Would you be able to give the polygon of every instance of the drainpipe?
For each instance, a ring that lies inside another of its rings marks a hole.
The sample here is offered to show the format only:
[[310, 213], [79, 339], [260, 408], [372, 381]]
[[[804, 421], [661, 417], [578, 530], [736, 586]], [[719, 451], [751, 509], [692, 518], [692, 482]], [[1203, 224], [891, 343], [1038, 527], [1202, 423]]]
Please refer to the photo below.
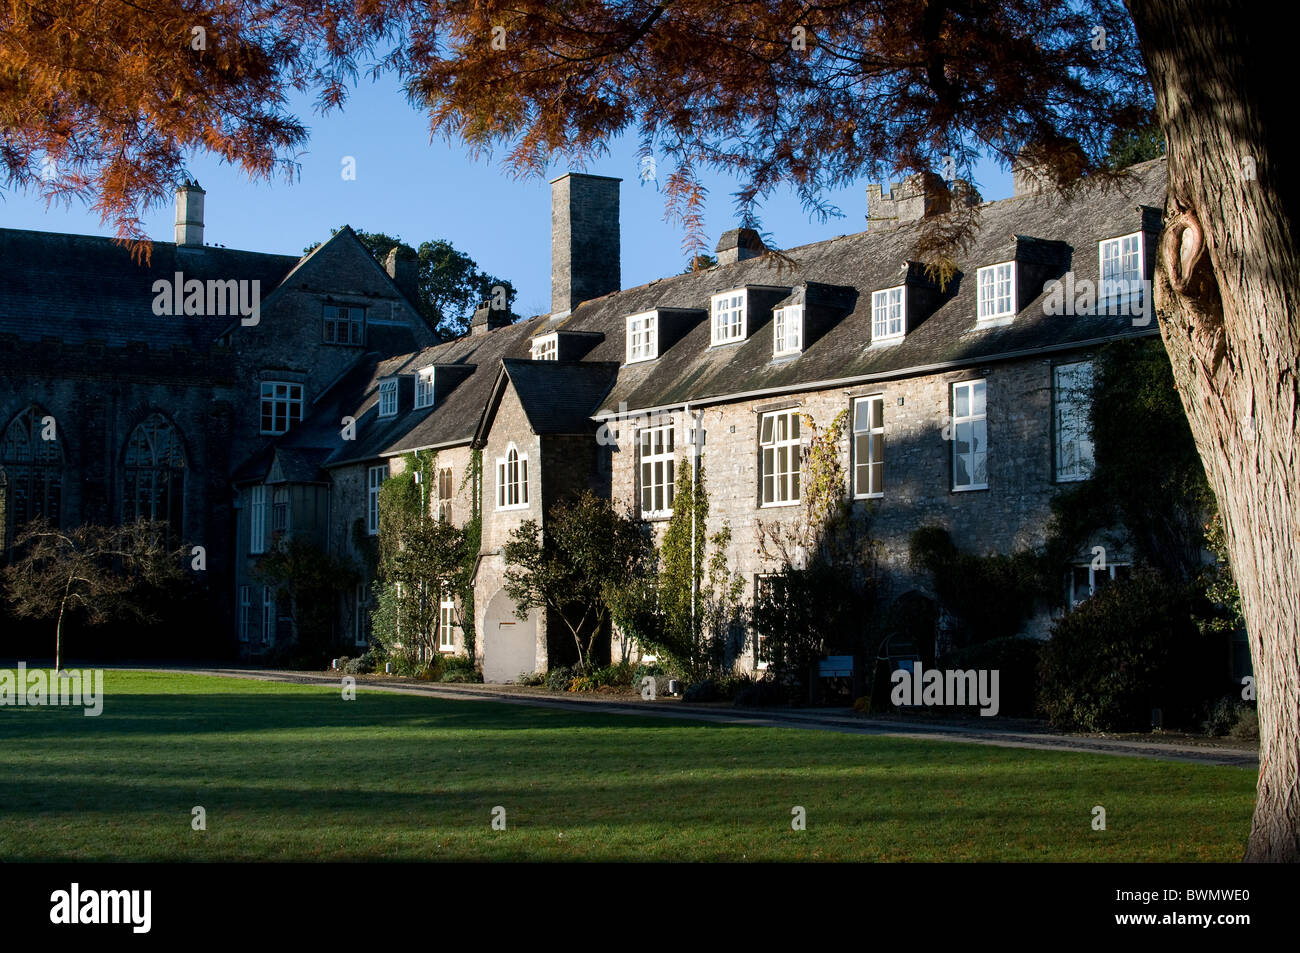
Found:
[[696, 495], [698, 491], [698, 470], [699, 464], [702, 411], [692, 411], [689, 404], [684, 404], [684, 413], [693, 420], [694, 426], [691, 443], [692, 472], [691, 547], [691, 606], [692, 638], [696, 637], [697, 546], [696, 541]]

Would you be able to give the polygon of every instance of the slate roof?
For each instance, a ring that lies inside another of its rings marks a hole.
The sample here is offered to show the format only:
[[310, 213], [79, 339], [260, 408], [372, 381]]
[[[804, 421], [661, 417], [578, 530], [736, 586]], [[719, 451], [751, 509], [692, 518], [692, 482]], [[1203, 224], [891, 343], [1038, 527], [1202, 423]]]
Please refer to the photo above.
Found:
[[159, 279], [173, 280], [179, 270], [187, 280], [259, 280], [263, 300], [299, 262], [298, 257], [205, 246], [189, 247], [155, 241], [149, 263], [133, 261], [130, 248], [109, 238], [0, 228], [0, 330], [34, 342], [51, 335], [73, 345], [97, 339], [110, 347], [145, 341], [152, 347], [182, 346], [205, 351], [231, 320], [226, 316], [161, 316], [153, 314], [154, 282]]
[[[535, 433], [572, 433], [588, 431], [591, 417], [616, 413], [621, 402], [634, 412], [763, 391], [810, 389], [858, 379], [901, 377], [956, 366], [1083, 346], [1114, 337], [1156, 334], [1155, 321], [1136, 327], [1130, 316], [1047, 316], [1041, 286], [1036, 284], [1009, 324], [977, 328], [976, 275], [978, 268], [1016, 258], [1023, 263], [1056, 263], [1051, 277], [1072, 269], [1077, 279], [1099, 279], [1098, 241], [1141, 231], [1164, 208], [1165, 161], [1136, 164], [1120, 186], [1085, 185], [1067, 200], [1053, 194], [1019, 196], [980, 205], [979, 231], [957, 259], [958, 273], [933, 309], [912, 323], [901, 343], [871, 344], [871, 292], [899, 285], [919, 271], [912, 260], [921, 222], [840, 237], [785, 251], [792, 264], [758, 258], [675, 276], [584, 302], [564, 317], [543, 315], [390, 359], [366, 362], [317, 401], [316, 410], [285, 441], [333, 448], [322, 465], [330, 467], [423, 448], [467, 444], [480, 437], [506, 379], [516, 388]], [[397, 374], [409, 374], [426, 365], [453, 365], [465, 370], [433, 408], [407, 411], [388, 421], [377, 420], [378, 380]], [[624, 366], [626, 316], [656, 309], [678, 309], [695, 323], [652, 360]], [[804, 297], [831, 311], [835, 318], [794, 357], [772, 358], [771, 306]], [[763, 304], [742, 342], [711, 348], [707, 315], [712, 294], [743, 286], [762, 289]], [[556, 330], [602, 334], [604, 338], [579, 361], [531, 361], [530, 339]], [[340, 442], [337, 421], [345, 414], [357, 419], [358, 440]]]
[[508, 358], [502, 361], [502, 373], [508, 377], [516, 391], [534, 434], [579, 434], [593, 431], [592, 412], [614, 384], [620, 365], [615, 361], [539, 361]]
[[873, 375], [900, 376], [947, 363], [970, 362], [1121, 335], [1155, 333], [1155, 321], [1137, 329], [1127, 316], [1045, 316], [1042, 292], [1020, 303], [1015, 321], [1004, 327], [976, 328], [976, 269], [1013, 258], [1017, 235], [1067, 243], [1065, 267], [1081, 278], [1098, 279], [1098, 241], [1139, 231], [1143, 218], [1139, 205], [1163, 209], [1165, 190], [1164, 160], [1137, 164], [1121, 188], [1103, 191], [1098, 185], [1080, 188], [1068, 202], [1053, 195], [1023, 196], [981, 204], [979, 230], [970, 247], [957, 258], [959, 269], [950, 299], [908, 332], [902, 343], [871, 347], [871, 291], [899, 285], [921, 227], [920, 222], [850, 235], [786, 251], [795, 266], [753, 259], [668, 278], [580, 304], [561, 325], [566, 329], [606, 331], [606, 339], [587, 356], [587, 360], [623, 360], [625, 316], [657, 308], [708, 309], [712, 294], [744, 285], [791, 287], [810, 281], [858, 289], [856, 300], [846, 315], [795, 359], [773, 359], [770, 312], [744, 342], [711, 348], [708, 321], [702, 320], [655, 360], [625, 366], [598, 412], [615, 413], [621, 400], [632, 410], [654, 409], [696, 400]]

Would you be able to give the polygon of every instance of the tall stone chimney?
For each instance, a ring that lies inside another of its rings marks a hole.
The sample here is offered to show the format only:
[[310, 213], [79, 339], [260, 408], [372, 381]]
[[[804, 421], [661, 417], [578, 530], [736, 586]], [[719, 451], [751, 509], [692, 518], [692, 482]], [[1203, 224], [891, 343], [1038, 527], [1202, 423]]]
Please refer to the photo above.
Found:
[[619, 213], [619, 188], [622, 179], [570, 172], [551, 181], [552, 199], [552, 314], [568, 313], [580, 303], [619, 290], [621, 286]]
[[190, 183], [187, 179], [176, 190], [174, 236], [175, 244], [183, 246], [204, 246], [204, 200], [205, 192], [196, 181]]
[[758, 256], [765, 251], [766, 247], [755, 230], [748, 228], [730, 229], [722, 235], [715, 249], [715, 253], [718, 265], [726, 265]]
[[399, 289], [412, 305], [416, 305], [418, 290], [418, 262], [416, 257], [408, 250], [395, 245], [387, 254], [384, 265], [385, 269]]

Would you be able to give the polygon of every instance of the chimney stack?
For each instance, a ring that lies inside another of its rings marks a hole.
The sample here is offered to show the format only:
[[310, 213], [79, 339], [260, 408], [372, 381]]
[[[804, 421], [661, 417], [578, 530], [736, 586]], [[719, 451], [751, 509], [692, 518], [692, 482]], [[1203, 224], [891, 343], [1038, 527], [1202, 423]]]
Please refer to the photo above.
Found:
[[621, 179], [576, 173], [569, 173], [552, 180], [552, 314], [566, 314], [581, 303], [619, 290], [621, 286], [620, 258], [619, 191]]
[[740, 228], [727, 231], [721, 237], [715, 249], [715, 253], [718, 265], [726, 265], [756, 257], [766, 251], [766, 247], [755, 230], [748, 228]]
[[384, 265], [386, 271], [398, 288], [413, 306], [416, 306], [418, 297], [418, 260], [410, 250], [395, 245], [387, 254]]
[[509, 325], [513, 322], [513, 314], [508, 310], [501, 310], [493, 309], [491, 301], [481, 304], [475, 311], [470, 322], [470, 336], [478, 336]]
[[204, 246], [204, 200], [205, 192], [196, 181], [192, 182], [186, 180], [177, 188], [175, 204], [176, 208], [174, 231], [175, 244], [179, 246]]

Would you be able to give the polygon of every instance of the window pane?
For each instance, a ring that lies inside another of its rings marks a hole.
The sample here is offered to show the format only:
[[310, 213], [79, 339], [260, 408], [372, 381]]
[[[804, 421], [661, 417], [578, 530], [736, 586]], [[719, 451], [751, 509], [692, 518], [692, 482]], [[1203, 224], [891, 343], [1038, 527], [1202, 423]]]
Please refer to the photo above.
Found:
[[964, 417], [969, 416], [970, 411], [969, 390], [967, 386], [962, 385], [955, 388], [954, 395], [954, 417]]

